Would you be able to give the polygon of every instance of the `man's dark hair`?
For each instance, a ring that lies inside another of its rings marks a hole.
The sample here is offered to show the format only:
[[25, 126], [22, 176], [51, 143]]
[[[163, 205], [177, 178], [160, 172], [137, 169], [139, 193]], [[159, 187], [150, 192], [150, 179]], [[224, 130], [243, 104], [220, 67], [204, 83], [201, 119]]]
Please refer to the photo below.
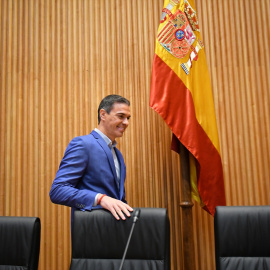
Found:
[[104, 109], [109, 115], [115, 103], [123, 103], [129, 106], [130, 106], [130, 101], [125, 98], [121, 96], [117, 95], [109, 95], [102, 99], [98, 108], [98, 124], [99, 124], [101, 119], [100, 114], [100, 110], [103, 109]]

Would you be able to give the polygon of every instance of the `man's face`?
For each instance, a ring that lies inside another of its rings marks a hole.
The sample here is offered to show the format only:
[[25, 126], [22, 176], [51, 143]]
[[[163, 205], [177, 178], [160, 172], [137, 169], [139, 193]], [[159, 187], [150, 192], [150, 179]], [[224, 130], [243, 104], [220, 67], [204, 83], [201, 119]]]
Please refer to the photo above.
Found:
[[127, 104], [123, 103], [115, 103], [109, 115], [104, 109], [100, 109], [100, 114], [102, 127], [101, 131], [113, 141], [118, 137], [122, 137], [124, 132], [127, 127], [129, 123], [130, 113], [130, 108]]

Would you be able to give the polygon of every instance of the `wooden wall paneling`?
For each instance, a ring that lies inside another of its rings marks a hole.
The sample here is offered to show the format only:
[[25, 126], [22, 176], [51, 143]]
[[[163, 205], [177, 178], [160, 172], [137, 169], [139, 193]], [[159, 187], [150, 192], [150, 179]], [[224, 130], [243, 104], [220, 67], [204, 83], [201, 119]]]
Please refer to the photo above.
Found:
[[[123, 95], [130, 99], [132, 116], [129, 127], [124, 137], [117, 142], [125, 158], [127, 169], [127, 199], [133, 207], [167, 207], [171, 222], [171, 247], [172, 269], [183, 269], [182, 254], [181, 217], [179, 205], [180, 199], [180, 168], [178, 155], [170, 150], [171, 133], [159, 115], [149, 108], [149, 99], [152, 61], [154, 53], [155, 41], [163, 0], [140, 1], [126, 0], [79, 1], [71, 0], [64, 1], [0, 0], [0, 7], [0, 194], [0, 215], [40, 215], [42, 226], [40, 260], [39, 269], [68, 269], [71, 251], [70, 238], [70, 208], [51, 204], [48, 194], [51, 184], [68, 143], [75, 136], [89, 133], [97, 124], [97, 105], [104, 96], [111, 93]], [[270, 81], [269, 52], [266, 48], [270, 37], [269, 1], [233, 1], [195, 0], [211, 78], [219, 132], [227, 201], [228, 205], [253, 205], [269, 204], [270, 148], [269, 138], [270, 134], [269, 118], [270, 112]], [[213, 219], [196, 204], [193, 209], [196, 270], [215, 269], [214, 251]]]
[[[5, 28], [3, 13], [4, 7], [3, 3], [1, 3], [0, 18], [0, 38], [1, 36], [0, 45], [0, 85], [1, 89], [4, 89], [4, 82], [3, 78], [4, 76], [4, 72], [3, 72], [5, 65], [4, 56], [3, 52], [4, 50], [4, 37], [2, 40], [3, 33], [2, 28]], [[3, 161], [5, 152], [4, 151], [4, 121], [5, 117], [4, 113], [5, 109], [5, 91], [1, 91], [0, 94], [0, 135], [1, 133], [0, 142], [0, 157]], [[4, 181], [0, 181], [0, 213], [4, 212], [3, 206], [4, 208], [4, 200], [5, 202], [4, 193]], [[4, 169], [4, 163], [0, 161], [0, 179], [4, 179], [5, 178]]]
[[[7, 20], [6, 17], [7, 13], [6, 11], [7, 7], [6, 3], [1, 3], [1, 10], [0, 14], [1, 18], [0, 25], [1, 40], [0, 45], [0, 64], [1, 68], [0, 73], [0, 81], [1, 89], [5, 89], [6, 87], [6, 50], [7, 50], [6, 39]], [[6, 163], [5, 164], [6, 150], [5, 146], [6, 130], [6, 91], [1, 91], [1, 96], [0, 105], [1, 103], [0, 112], [1, 112], [0, 117], [1, 122], [0, 125], [1, 134], [0, 147], [1, 160], [0, 165], [0, 173], [1, 179], [5, 179], [6, 175], [5, 171], [5, 167]], [[4, 213], [6, 205], [5, 202], [5, 188], [6, 184], [4, 181], [0, 181], [0, 197], [1, 201], [0, 206], [1, 213]]]

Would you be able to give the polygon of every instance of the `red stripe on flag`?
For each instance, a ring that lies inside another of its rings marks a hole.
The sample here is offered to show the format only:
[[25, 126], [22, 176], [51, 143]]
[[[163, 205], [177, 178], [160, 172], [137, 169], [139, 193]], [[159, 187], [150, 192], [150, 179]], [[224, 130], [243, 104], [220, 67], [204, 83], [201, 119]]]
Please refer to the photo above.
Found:
[[214, 216], [216, 206], [226, 204], [221, 158], [218, 152], [197, 120], [192, 96], [190, 92], [173, 70], [156, 55], [153, 62], [152, 81], [150, 99], [150, 105], [156, 112], [160, 114], [175, 135], [194, 157], [197, 161], [198, 190], [201, 197], [206, 206], [206, 210]]

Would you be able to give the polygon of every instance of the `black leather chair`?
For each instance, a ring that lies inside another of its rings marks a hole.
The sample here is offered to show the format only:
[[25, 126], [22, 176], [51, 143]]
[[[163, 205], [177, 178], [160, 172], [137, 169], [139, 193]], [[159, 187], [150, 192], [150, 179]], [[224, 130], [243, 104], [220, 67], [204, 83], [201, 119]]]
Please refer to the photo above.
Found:
[[262, 270], [270, 269], [270, 206], [217, 206], [214, 219], [215, 241], [216, 269], [221, 270]]
[[40, 232], [41, 230], [40, 219], [36, 217], [16, 217], [0, 216], [0, 270], [37, 270], [38, 268], [39, 255], [40, 245]]
[[[82, 270], [86, 269], [97, 270], [114, 270], [119, 269], [133, 222], [135, 209], [130, 218], [125, 221], [121, 220], [117, 221], [110, 212], [100, 209], [89, 212], [75, 211], [74, 214], [72, 237], [72, 258], [70, 266], [70, 270]], [[140, 217], [136, 223], [133, 232], [127, 252], [125, 261], [123, 265], [123, 270], [153, 270], [170, 269], [170, 227], [169, 220], [166, 209], [156, 208], [141, 208], [141, 212]]]

